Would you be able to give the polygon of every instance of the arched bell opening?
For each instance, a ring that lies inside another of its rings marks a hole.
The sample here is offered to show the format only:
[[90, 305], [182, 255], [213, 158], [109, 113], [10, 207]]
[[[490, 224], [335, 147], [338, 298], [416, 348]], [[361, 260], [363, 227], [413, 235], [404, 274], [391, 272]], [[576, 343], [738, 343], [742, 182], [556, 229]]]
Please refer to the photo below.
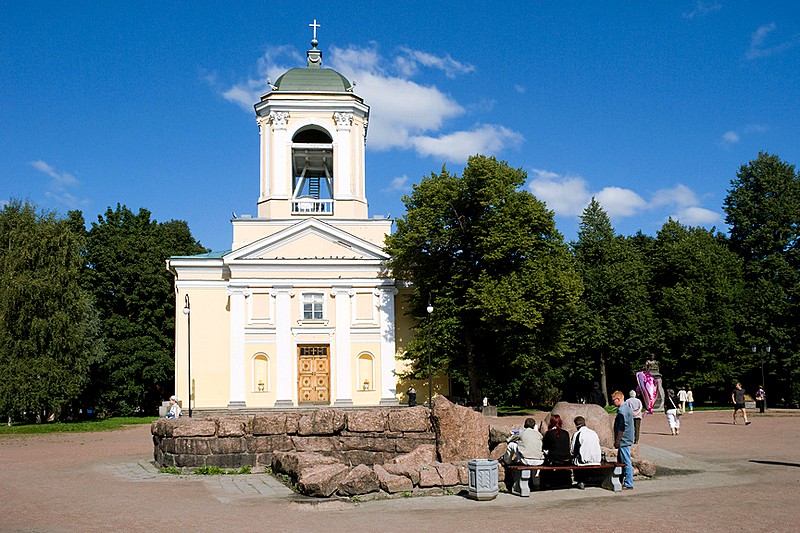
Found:
[[333, 215], [333, 142], [330, 136], [325, 130], [312, 126], [308, 126], [296, 132], [292, 140], [292, 215]]

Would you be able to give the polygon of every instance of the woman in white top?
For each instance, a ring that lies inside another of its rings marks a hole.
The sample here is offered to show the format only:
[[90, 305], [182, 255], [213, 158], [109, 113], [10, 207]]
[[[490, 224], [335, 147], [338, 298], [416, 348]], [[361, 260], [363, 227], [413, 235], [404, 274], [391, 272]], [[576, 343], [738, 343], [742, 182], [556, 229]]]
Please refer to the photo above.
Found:
[[679, 434], [680, 426], [678, 401], [677, 401], [675, 393], [673, 389], [668, 389], [667, 396], [664, 401], [664, 408], [667, 416], [667, 420], [673, 436]]
[[179, 418], [181, 415], [181, 408], [177, 402], [177, 399], [175, 395], [173, 395], [169, 398], [170, 404], [170, 408], [166, 418]]

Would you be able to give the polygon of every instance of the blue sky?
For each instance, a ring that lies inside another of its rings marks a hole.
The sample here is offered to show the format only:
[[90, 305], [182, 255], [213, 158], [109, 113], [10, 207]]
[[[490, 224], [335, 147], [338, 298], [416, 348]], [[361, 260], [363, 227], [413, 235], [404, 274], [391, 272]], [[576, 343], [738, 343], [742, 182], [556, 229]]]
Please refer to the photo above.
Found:
[[23, 2], [0, 0], [0, 202], [19, 197], [60, 213], [79, 208], [89, 222], [117, 203], [150, 210], [156, 220], [186, 219], [195, 237], [215, 251], [231, 247], [230, 212], [255, 214], [258, 191], [258, 133], [252, 104], [284, 70], [304, 65], [314, 18], [324, 64], [357, 81], [356, 91], [372, 107], [367, 144], [367, 190], [371, 213], [398, 217], [405, 211], [400, 198], [419, 179], [443, 167], [459, 173], [471, 153], [493, 155], [527, 171], [529, 189], [555, 211], [558, 227], [568, 240], [576, 238], [578, 216], [592, 195], [599, 198], [620, 234], [655, 233], [670, 215], [686, 224], [725, 229], [722, 202], [738, 168], [763, 150], [800, 165], [800, 1], [553, 2], [549, 1], [463, 2], [269, 2]]

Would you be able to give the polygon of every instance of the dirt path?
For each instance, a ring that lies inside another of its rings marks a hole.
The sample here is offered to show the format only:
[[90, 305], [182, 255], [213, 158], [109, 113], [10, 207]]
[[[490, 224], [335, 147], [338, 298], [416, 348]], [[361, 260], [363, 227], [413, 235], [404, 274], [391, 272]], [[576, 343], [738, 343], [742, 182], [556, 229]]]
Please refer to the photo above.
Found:
[[800, 480], [800, 457], [796, 445], [800, 438], [800, 412], [781, 411], [751, 416], [751, 426], [731, 425], [730, 411], [694, 413], [683, 417], [683, 428], [679, 437], [669, 436], [665, 417], [661, 414], [646, 418], [641, 432], [642, 455], [683, 474], [637, 481], [635, 491], [615, 494], [601, 489], [569, 490], [535, 493], [528, 500], [505, 494], [490, 502], [476, 502], [459, 496], [400, 499], [355, 504], [338, 502], [302, 503], [266, 479], [251, 476], [181, 477], [157, 474], [150, 466], [152, 447], [148, 425], [110, 432], [37, 436], [0, 437], [0, 531], [306, 531], [348, 531], [415, 532], [482, 531], [502, 529], [622, 532], [641, 528], [652, 531], [726, 532], [733, 530], [796, 531], [794, 517]]

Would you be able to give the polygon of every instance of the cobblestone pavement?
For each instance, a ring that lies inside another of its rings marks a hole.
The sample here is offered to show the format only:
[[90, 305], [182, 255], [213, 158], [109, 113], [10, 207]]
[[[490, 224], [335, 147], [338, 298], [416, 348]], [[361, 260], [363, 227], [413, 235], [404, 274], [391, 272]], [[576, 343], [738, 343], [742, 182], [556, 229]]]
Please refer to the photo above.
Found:
[[800, 412], [774, 410], [765, 415], [751, 414], [751, 426], [732, 425], [730, 411], [700, 412], [684, 416], [680, 436], [671, 437], [663, 413], [650, 416], [643, 422], [640, 453], [658, 464], [660, 474], [654, 479], [636, 479], [636, 490], [617, 494], [597, 488], [534, 492], [529, 499], [501, 493], [494, 501], [476, 502], [460, 495], [357, 502], [350, 500], [316, 500], [299, 496], [267, 474], [210, 476], [160, 474], [150, 461], [153, 449], [148, 426], [103, 433], [0, 437], [0, 531], [52, 532], [93, 531], [149, 531], [167, 529], [178, 531], [347, 531], [414, 532], [483, 531], [501, 529], [619, 532], [642, 528], [652, 531], [725, 532], [738, 529], [777, 532], [797, 530], [793, 517], [800, 485], [800, 459], [796, 445], [800, 438]]

